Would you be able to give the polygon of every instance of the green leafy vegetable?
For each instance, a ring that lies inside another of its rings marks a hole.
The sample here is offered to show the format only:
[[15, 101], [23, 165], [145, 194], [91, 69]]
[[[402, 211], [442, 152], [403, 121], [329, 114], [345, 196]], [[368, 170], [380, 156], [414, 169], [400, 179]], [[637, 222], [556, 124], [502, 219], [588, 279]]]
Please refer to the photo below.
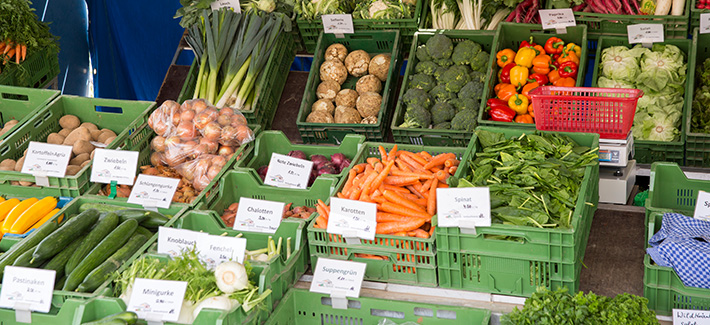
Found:
[[692, 103], [691, 128], [691, 132], [696, 133], [710, 133], [710, 57], [703, 62], [704, 63], [696, 65], [696, 81], [697, 83], [694, 94], [694, 99]]

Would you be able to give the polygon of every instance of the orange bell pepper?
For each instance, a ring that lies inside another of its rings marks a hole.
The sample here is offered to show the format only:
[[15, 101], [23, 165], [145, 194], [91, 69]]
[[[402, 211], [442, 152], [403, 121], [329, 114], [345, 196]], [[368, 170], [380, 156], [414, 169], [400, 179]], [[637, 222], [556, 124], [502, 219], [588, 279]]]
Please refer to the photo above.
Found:
[[534, 51], [535, 49], [538, 54], [547, 54], [542, 45], [536, 44], [533, 47]]
[[525, 85], [522, 89], [522, 90], [521, 94], [528, 98], [530, 101], [531, 99], [531, 98], [528, 92], [540, 86], [538, 82], [533, 82]]
[[520, 123], [527, 123], [529, 124], [534, 123], [533, 117], [529, 114], [524, 114], [520, 115], [517, 115], [514, 120], [515, 122]]
[[572, 78], [568, 77], [566, 78], [562, 78], [558, 79], [555, 83], [553, 83], [554, 86], [565, 87], [574, 87], [576, 83], [576, 81]]
[[534, 58], [532, 62], [533, 66], [532, 68], [534, 73], [544, 74], [548, 74], [550, 70], [550, 66], [552, 62], [552, 60], [550, 56], [545, 54], [540, 54]]
[[498, 98], [502, 99], [500, 100], [508, 101], [509, 98], [517, 94], [517, 90], [515, 86], [511, 84], [501, 84], [503, 85], [496, 93]]
[[547, 76], [549, 80], [549, 82], [553, 84], [553, 85], [561, 78], [559, 75], [559, 71], [555, 69], [549, 72]]
[[534, 118], [535, 118], [534, 108], [532, 103], [530, 103], [528, 107], [528, 114]]
[[510, 63], [513, 62], [514, 59], [516, 55], [516, 52], [511, 49], [505, 49], [497, 52], [496, 56], [497, 60], [497, 65], [501, 68]]
[[560, 64], [567, 62], [573, 62], [579, 65], [580, 61], [580, 60], [574, 51], [568, 51], [563, 54], [558, 58], [557, 62]]

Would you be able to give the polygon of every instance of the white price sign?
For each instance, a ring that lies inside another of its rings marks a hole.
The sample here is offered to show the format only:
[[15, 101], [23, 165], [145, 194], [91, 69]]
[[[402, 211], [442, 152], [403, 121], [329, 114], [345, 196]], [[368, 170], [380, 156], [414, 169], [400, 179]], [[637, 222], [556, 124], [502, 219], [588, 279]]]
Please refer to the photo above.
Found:
[[176, 257], [181, 254], [182, 251], [186, 250], [190, 250], [195, 247], [200, 240], [209, 234], [189, 230], [166, 227], [159, 227], [158, 234], [158, 245], [157, 252], [163, 254], [167, 254], [172, 257]]
[[700, 23], [699, 29], [699, 33], [702, 34], [710, 33], [710, 13], [702, 13], [704, 14], [700, 14], [700, 20], [699, 25]]
[[649, 46], [654, 43], [660, 43], [664, 42], [664, 30], [662, 24], [633, 24], [627, 26], [628, 40], [629, 44], [634, 44], [639, 43], [645, 46]]
[[335, 291], [343, 292], [345, 297], [351, 297], [355, 298], [359, 297], [360, 292], [367, 264], [363, 263], [323, 258], [318, 258], [316, 267], [314, 269], [314, 273], [310, 289], [311, 292], [331, 294]]
[[197, 246], [201, 259], [209, 269], [213, 269], [223, 262], [232, 260], [243, 264], [247, 242], [246, 238], [209, 235], [199, 239]]
[[23, 173], [41, 176], [64, 177], [72, 152], [72, 146], [67, 146], [43, 143], [31, 141], [21, 171]]
[[702, 310], [693, 310], [673, 309], [673, 325], [710, 325], [710, 311]]
[[171, 202], [180, 180], [179, 179], [139, 174], [130, 194], [127, 202], [140, 205], [152, 207], [169, 208]]
[[566, 27], [571, 26], [576, 26], [576, 20], [574, 16], [573, 12], [571, 8], [566, 8], [564, 9], [553, 9], [539, 10], [539, 14], [541, 19], [541, 22], [543, 29], [556, 29], [560, 33], [566, 33]]
[[92, 165], [91, 181], [97, 183], [110, 183], [115, 180], [118, 184], [133, 185], [135, 178], [139, 153], [135, 151], [112, 150], [104, 149], [95, 149]]
[[130, 299], [126, 310], [136, 312], [139, 318], [155, 322], [160, 322], [165, 321], [174, 322], [178, 320], [187, 286], [187, 282], [181, 281], [155, 280], [151, 279], [136, 278], [133, 284]]
[[694, 213], [694, 218], [707, 221], [710, 221], [710, 193], [704, 191], [700, 191], [699, 190]]
[[0, 295], [0, 307], [26, 311], [36, 311], [46, 313], [50, 312], [53, 290], [55, 281], [56, 271], [12, 266], [5, 266]]
[[473, 187], [469, 188], [437, 188], [437, 195], [438, 227], [461, 227], [463, 228], [491, 226], [490, 203], [490, 192], [488, 187]]
[[374, 240], [376, 231], [376, 218], [377, 208], [377, 204], [333, 197], [330, 200], [330, 211], [327, 232], [330, 233], [343, 235], [346, 239], [355, 237], [367, 240]]
[[278, 202], [246, 198], [242, 197], [240, 201], [233, 228], [237, 230], [270, 233], [275, 233], [280, 225], [283, 216], [284, 202]]
[[354, 27], [352, 18], [352, 14], [332, 14], [328, 15], [321, 15], [325, 33], [342, 34], [350, 34], [354, 33]]
[[270, 161], [264, 183], [270, 185], [278, 187], [307, 189], [308, 183], [313, 165], [313, 162], [276, 153], [273, 153]]
[[241, 9], [239, 0], [215, 0], [215, 1], [211, 3], [211, 9], [214, 10], [218, 10], [222, 8], [228, 8], [233, 9], [236, 13], [241, 13]]

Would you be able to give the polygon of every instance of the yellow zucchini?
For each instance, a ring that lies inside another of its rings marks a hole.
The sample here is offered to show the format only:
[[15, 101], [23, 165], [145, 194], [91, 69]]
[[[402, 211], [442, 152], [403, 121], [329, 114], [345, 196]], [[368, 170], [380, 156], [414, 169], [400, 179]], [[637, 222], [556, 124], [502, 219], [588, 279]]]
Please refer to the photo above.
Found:
[[[46, 222], [53, 216], [58, 213], [61, 209], [57, 208], [55, 208], [44, 216], [31, 227], [28, 231], [31, 230], [35, 229], [39, 227]], [[61, 215], [59, 219], [58, 217], [58, 222], [61, 222]]]
[[35, 203], [39, 201], [37, 198], [29, 198], [22, 201], [13, 208], [8, 214], [3, 223], [2, 228], [2, 233], [8, 233], [14, 223], [19, 217], [22, 213]]
[[20, 199], [13, 198], [0, 203], [0, 222], [4, 221], [7, 216], [12, 209], [18, 204], [20, 203]]
[[57, 199], [53, 197], [49, 196], [39, 200], [22, 213], [12, 225], [9, 232], [15, 234], [22, 234], [39, 220], [56, 207], [57, 203]]

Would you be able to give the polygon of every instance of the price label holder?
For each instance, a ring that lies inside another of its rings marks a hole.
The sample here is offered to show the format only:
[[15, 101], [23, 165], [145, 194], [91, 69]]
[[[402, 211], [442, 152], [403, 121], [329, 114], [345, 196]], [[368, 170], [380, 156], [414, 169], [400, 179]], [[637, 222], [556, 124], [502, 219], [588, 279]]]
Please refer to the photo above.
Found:
[[710, 33], [710, 13], [702, 13], [704, 14], [700, 14], [700, 20], [699, 25], [700, 23], [699, 33], [701, 34], [705, 34]]
[[348, 244], [360, 244], [360, 239], [370, 240], [374, 240], [376, 228], [376, 216], [377, 208], [376, 204], [333, 197], [330, 200], [331, 208], [327, 230], [328, 233], [337, 234], [342, 235]]
[[198, 242], [203, 238], [210, 235], [204, 233], [190, 230], [167, 227], [159, 227], [158, 232], [158, 243], [157, 252], [163, 254], [167, 254], [173, 257], [177, 257], [184, 250], [189, 250], [197, 246]]
[[703, 191], [698, 191], [698, 195], [697, 197], [696, 204], [693, 218], [702, 220], [710, 221], [710, 193]]
[[315, 267], [310, 289], [311, 292], [330, 294], [333, 309], [347, 309], [347, 297], [358, 298], [360, 292], [367, 264], [363, 263], [348, 261], [336, 260], [324, 258], [319, 258]]
[[697, 325], [710, 325], [710, 311], [704, 310], [691, 310], [677, 309], [673, 309], [673, 325], [686, 325], [690, 324]]
[[91, 182], [100, 183], [110, 183], [114, 181], [118, 184], [127, 185], [133, 185], [136, 173], [139, 153], [135, 151], [130, 151], [101, 149], [95, 149], [94, 158], [92, 163]]
[[268, 185], [279, 187], [305, 189], [308, 187], [308, 183], [313, 165], [313, 162], [284, 155], [273, 153], [270, 161], [264, 183]]
[[31, 323], [31, 311], [35, 311], [46, 313], [50, 311], [56, 271], [12, 266], [6, 266], [4, 270], [4, 274], [0, 291], [0, 307], [15, 309], [15, 314], [16, 322], [21, 323]]
[[488, 227], [491, 225], [490, 206], [490, 192], [488, 187], [472, 187], [470, 188], [441, 188], [437, 189], [437, 198], [438, 226], [443, 227], [459, 227], [462, 233], [476, 234], [476, 227]]
[[628, 40], [629, 44], [641, 44], [645, 47], [648, 48], [652, 47], [653, 43], [660, 43], [664, 42], [664, 30], [662, 24], [633, 24], [627, 26]]
[[344, 38], [344, 34], [354, 34], [354, 26], [352, 16], [351, 14], [330, 14], [321, 16], [324, 30], [324, 33], [330, 33], [335, 34], [336, 38]]
[[68, 146], [42, 143], [33, 141], [30, 142], [25, 160], [21, 170], [22, 173], [34, 175], [36, 184], [40, 186], [49, 186], [49, 182], [48, 177], [64, 177], [72, 152], [72, 147]]
[[152, 210], [157, 211], [156, 207], [169, 209], [171, 202], [180, 180], [179, 179], [139, 174], [127, 201], [129, 203], [138, 204]]
[[238, 13], [241, 13], [241, 9], [240, 2], [239, 0], [217, 0], [211, 3], [211, 9], [214, 10], [218, 10], [225, 7], [233, 10]]
[[245, 255], [247, 241], [246, 238], [222, 236], [208, 235], [198, 239], [197, 247], [201, 260], [205, 263], [208, 269], [213, 269], [223, 262], [231, 260], [235, 261], [239, 263], [243, 263]]
[[187, 285], [187, 282], [181, 281], [158, 280], [137, 278], [134, 281], [133, 288], [127, 308], [127, 311], [132, 311], [136, 313], [138, 317], [146, 320], [151, 324], [161, 324], [166, 321], [171, 322], [176, 322], [179, 317]]
[[245, 198], [241, 198], [239, 204], [238, 211], [237, 211], [233, 228], [236, 230], [268, 233], [272, 234], [276, 232], [281, 222], [283, 214], [284, 206], [284, 202], [278, 202]]
[[558, 34], [567, 34], [567, 27], [572, 27], [576, 26], [576, 20], [574, 16], [573, 12], [571, 8], [567, 8], [563, 9], [543, 9], [539, 10], [539, 14], [541, 19], [542, 29], [555, 29]]

